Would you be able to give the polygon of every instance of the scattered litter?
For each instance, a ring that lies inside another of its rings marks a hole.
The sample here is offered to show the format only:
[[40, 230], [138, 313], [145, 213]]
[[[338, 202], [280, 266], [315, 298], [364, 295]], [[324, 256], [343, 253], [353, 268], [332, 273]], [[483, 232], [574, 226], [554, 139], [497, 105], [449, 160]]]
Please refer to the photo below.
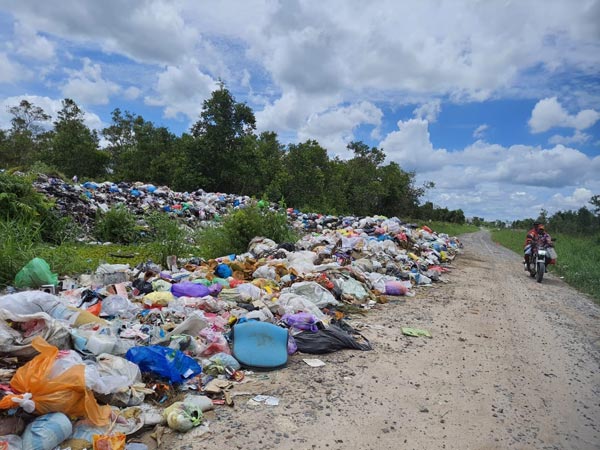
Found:
[[422, 329], [403, 327], [402, 326], [401, 330], [404, 335], [415, 337], [427, 337], [431, 338], [432, 337], [429, 331]]
[[322, 360], [318, 359], [303, 359], [304, 362], [311, 367], [321, 367], [326, 365]]

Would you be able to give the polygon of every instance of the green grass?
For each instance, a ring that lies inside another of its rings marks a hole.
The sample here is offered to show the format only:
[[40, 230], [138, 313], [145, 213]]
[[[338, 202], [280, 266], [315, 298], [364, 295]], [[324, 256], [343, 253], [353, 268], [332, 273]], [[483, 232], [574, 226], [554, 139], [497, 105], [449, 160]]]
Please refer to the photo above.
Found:
[[478, 231], [479, 229], [477, 226], [468, 224], [459, 224], [444, 222], [440, 222], [434, 221], [428, 222], [418, 221], [417, 223], [421, 226], [426, 225], [434, 231], [438, 233], [445, 233], [451, 236], [458, 236], [462, 234], [474, 232]]
[[[549, 270], [563, 277], [565, 281], [579, 290], [592, 296], [596, 302], [600, 304], [600, 236], [584, 237], [578, 237], [562, 234], [550, 234], [556, 239], [555, 248], [558, 256], [556, 266], [550, 266]], [[492, 240], [522, 255], [526, 230], [492, 230]]]

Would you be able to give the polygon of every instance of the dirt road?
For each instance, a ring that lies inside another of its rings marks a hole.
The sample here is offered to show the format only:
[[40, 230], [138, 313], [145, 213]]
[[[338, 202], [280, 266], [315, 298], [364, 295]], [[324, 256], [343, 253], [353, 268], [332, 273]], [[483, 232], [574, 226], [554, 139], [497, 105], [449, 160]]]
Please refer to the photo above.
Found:
[[[444, 277], [447, 281], [419, 291], [417, 296], [395, 304], [383, 305], [365, 317], [357, 316], [351, 321], [373, 344], [374, 352], [344, 351], [320, 357], [327, 366], [312, 369], [301, 360], [311, 355], [293, 355], [286, 369], [259, 375], [259, 379], [236, 387], [238, 394], [233, 409], [222, 405], [208, 415], [210, 432], [203, 435], [199, 428], [184, 435], [166, 434], [161, 448], [189, 450], [196, 449], [361, 449], [600, 449], [600, 308], [550, 273], [540, 285], [523, 272], [519, 256], [492, 243], [486, 231], [463, 236], [464, 252], [454, 261], [452, 272]], [[279, 397], [279, 406], [251, 405], [247, 401], [256, 393]], [[424, 328], [432, 333], [432, 338], [409, 338], [401, 334], [400, 326]]]

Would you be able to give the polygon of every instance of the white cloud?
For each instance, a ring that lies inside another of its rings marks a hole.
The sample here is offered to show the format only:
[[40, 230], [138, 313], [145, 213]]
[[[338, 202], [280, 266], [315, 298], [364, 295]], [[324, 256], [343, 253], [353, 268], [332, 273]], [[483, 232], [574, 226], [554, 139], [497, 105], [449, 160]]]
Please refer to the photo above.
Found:
[[16, 62], [11, 60], [6, 54], [7, 53], [0, 52], [0, 83], [11, 83], [27, 78], [32, 74], [27, 70]]
[[156, 97], [148, 96], [144, 99], [146, 104], [164, 107], [164, 116], [168, 118], [175, 118], [179, 114], [183, 114], [193, 121], [197, 119], [202, 109], [203, 101], [210, 97], [211, 92], [218, 87], [217, 81], [212, 78], [198, 69], [197, 65], [192, 62], [188, 62], [180, 66], [168, 66], [165, 71], [159, 74], [157, 83], [155, 89], [158, 94]]
[[138, 89], [140, 88], [133, 86], [131, 86], [126, 89], [125, 89], [123, 93], [125, 98], [129, 100], [134, 100], [138, 98], [141, 94], [141, 89]]
[[[9, 107], [18, 106], [22, 100], [26, 100], [33, 104], [42, 108], [51, 118], [47, 124], [48, 128], [52, 127], [52, 121], [57, 119], [58, 113], [62, 108], [62, 100], [58, 99], [54, 99], [44, 96], [24, 95], [10, 97], [0, 100], [0, 128], [5, 129], [10, 128], [10, 121], [12, 117], [7, 110]], [[106, 126], [97, 114], [89, 111], [79, 105], [84, 114], [84, 123], [91, 129], [100, 130]]]
[[378, 145], [384, 150], [389, 160], [397, 162], [404, 170], [415, 170], [417, 184], [432, 180], [437, 187], [427, 193], [424, 199], [451, 209], [463, 209], [467, 215], [475, 215], [489, 219], [511, 219], [536, 216], [542, 207], [553, 213], [569, 204], [562, 198], [551, 198], [556, 192], [584, 188], [571, 201], [571, 205], [583, 206], [589, 198], [584, 198], [588, 191], [600, 190], [600, 181], [597, 176], [600, 166], [600, 156], [592, 158], [577, 150], [560, 144], [548, 149], [533, 146], [517, 145], [506, 147], [496, 144], [489, 144], [480, 140], [461, 150], [451, 152], [435, 148], [430, 140], [427, 121], [420, 119], [398, 121], [398, 130], [389, 133]]
[[340, 156], [347, 153], [346, 146], [350, 141], [354, 140], [353, 130], [360, 125], [367, 124], [377, 127], [380, 125], [383, 114], [381, 110], [371, 103], [367, 102], [363, 102], [344, 107], [338, 107], [319, 113], [311, 115], [304, 126], [298, 132], [298, 141], [304, 141], [310, 139], [315, 139], [326, 149], [336, 155]]
[[[557, 210], [574, 210], [586, 205], [594, 194], [592, 191], [586, 188], [577, 188], [569, 195], [563, 195], [562, 193], [558, 193], [552, 196], [553, 201]], [[588, 208], [591, 206], [587, 204]]]
[[482, 124], [475, 129], [472, 136], [477, 139], [481, 139], [485, 137], [485, 134], [489, 127], [487, 124]]
[[426, 120], [430, 123], [434, 123], [437, 119], [438, 116], [441, 111], [441, 102], [438, 98], [422, 105], [414, 110], [413, 112], [416, 118]]
[[422, 172], [436, 170], [448, 162], [449, 154], [445, 149], [434, 149], [430, 139], [428, 127], [428, 121], [416, 118], [398, 122], [398, 131], [394, 131], [388, 134], [380, 143], [378, 147], [383, 149], [389, 161], [394, 161], [398, 163], [407, 170]]
[[10, 12], [19, 22], [28, 24], [32, 29], [55, 35], [70, 41], [76, 41], [86, 45], [92, 43], [93, 48], [98, 44], [105, 52], [122, 54], [139, 61], [165, 63], [174, 63], [190, 56], [198, 40], [199, 32], [187, 25], [181, 14], [182, 1], [150, 0], [142, 2], [123, 2], [119, 0], [107, 0], [100, 2], [92, 0], [62, 0], [59, 5], [43, 0], [32, 1], [11, 3]]
[[587, 142], [591, 139], [591, 135], [584, 133], [579, 130], [575, 130], [574, 134], [571, 136], [554, 135], [549, 138], [548, 142], [552, 144], [561, 144], [566, 145], [575, 144], [579, 144]]
[[600, 118], [600, 113], [594, 110], [589, 109], [581, 111], [575, 115], [570, 115], [562, 106], [558, 101], [556, 97], [542, 99], [536, 104], [532, 112], [529, 122], [530, 129], [534, 133], [544, 132], [554, 127], [561, 127], [574, 128], [577, 130], [582, 130], [593, 126]]
[[36, 30], [29, 25], [21, 22], [15, 22], [14, 30], [16, 41], [13, 49], [19, 54], [37, 60], [45, 61], [53, 59], [55, 56], [55, 49], [54, 44], [45, 37], [37, 34]]
[[117, 84], [102, 78], [102, 71], [99, 64], [93, 64], [89, 58], [83, 58], [83, 69], [80, 71], [68, 71], [69, 75], [69, 79], [62, 88], [63, 95], [76, 101], [86, 104], [107, 104], [109, 101], [109, 97], [119, 92], [120, 88]]

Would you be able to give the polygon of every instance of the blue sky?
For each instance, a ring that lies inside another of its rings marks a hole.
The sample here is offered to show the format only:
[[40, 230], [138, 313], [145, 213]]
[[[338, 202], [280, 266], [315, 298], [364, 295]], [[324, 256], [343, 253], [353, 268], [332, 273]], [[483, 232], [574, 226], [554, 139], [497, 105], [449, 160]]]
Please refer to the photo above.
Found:
[[188, 130], [219, 79], [223, 79], [238, 101], [246, 101], [255, 111], [259, 130], [275, 130], [283, 143], [316, 139], [334, 155], [349, 157], [344, 145], [357, 139], [384, 149], [388, 159], [415, 173], [418, 184], [433, 180], [437, 186], [423, 198], [443, 207], [464, 209], [466, 215], [505, 220], [536, 216], [543, 207], [550, 212], [581, 208], [600, 190], [600, 0], [560, 1], [438, 1], [400, 2], [395, 0], [357, 1], [246, 0], [213, 2], [153, 0], [134, 2], [119, 0], [0, 1], [0, 127], [8, 128], [10, 117], [5, 109], [26, 98], [55, 115], [63, 98], [71, 97], [85, 110], [88, 125], [99, 130], [109, 124], [111, 111], [116, 107], [134, 112], [179, 134]]

